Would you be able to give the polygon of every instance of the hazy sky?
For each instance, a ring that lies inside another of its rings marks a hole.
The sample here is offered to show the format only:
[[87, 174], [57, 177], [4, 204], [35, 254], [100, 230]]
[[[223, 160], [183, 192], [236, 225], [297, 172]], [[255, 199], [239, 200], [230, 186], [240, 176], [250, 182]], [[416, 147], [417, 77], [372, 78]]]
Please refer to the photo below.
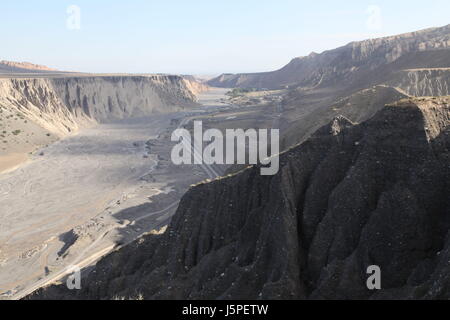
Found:
[[354, 0], [336, 1], [266, 0], [122, 0], [57, 0], [1, 0], [0, 7], [1, 45], [0, 59], [35, 62], [65, 70], [93, 72], [167, 73], [214, 74], [225, 72], [252, 72], [278, 69], [295, 57], [334, 48], [352, 41], [385, 35], [389, 35], [449, 24], [450, 0], [380, 0], [376, 1]]

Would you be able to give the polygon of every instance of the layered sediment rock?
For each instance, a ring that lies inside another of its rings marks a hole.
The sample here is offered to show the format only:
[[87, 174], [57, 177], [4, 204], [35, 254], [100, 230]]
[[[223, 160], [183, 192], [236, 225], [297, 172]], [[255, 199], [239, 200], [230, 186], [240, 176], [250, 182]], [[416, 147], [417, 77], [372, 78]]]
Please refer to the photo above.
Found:
[[21, 62], [7, 61], [3, 60], [1, 61], [0, 62], [0, 73], [14, 73], [14, 72], [18, 73], [31, 72], [31, 73], [36, 72], [53, 72], [58, 71], [58, 70], [41, 65], [39, 65], [27, 62]]

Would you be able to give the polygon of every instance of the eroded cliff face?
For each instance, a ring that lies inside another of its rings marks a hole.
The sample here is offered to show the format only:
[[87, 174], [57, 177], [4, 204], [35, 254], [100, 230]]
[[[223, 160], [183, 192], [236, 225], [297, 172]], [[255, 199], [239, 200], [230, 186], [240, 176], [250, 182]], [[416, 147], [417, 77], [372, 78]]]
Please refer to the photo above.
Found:
[[[194, 187], [183, 198], [167, 231], [161, 236], [146, 236], [102, 259], [84, 281], [82, 291], [69, 291], [63, 286], [54, 286], [39, 291], [29, 298], [102, 299], [143, 297], [149, 299], [304, 299], [312, 298], [357, 299], [409, 298], [414, 299], [450, 299], [450, 165], [450, 98], [415, 98], [403, 100], [384, 108], [368, 121], [357, 125], [343, 117], [336, 117], [332, 122], [318, 130], [309, 140], [281, 155], [279, 173], [274, 176], [261, 176], [259, 167], [252, 167], [236, 175]], [[380, 266], [382, 274], [382, 291], [369, 291], [366, 286], [367, 268], [372, 265]]]
[[0, 72], [33, 72], [47, 72], [58, 71], [58, 70], [41, 65], [39, 65], [27, 62], [21, 62], [7, 61], [4, 60], [0, 61]]
[[12, 113], [16, 112], [21, 114], [26, 118], [60, 137], [92, 124], [131, 117], [145, 116], [153, 113], [170, 112], [177, 111], [194, 104], [195, 97], [189, 88], [185, 80], [177, 76], [157, 76], [78, 77], [56, 78], [16, 79], [0, 79], [0, 106], [8, 110]]

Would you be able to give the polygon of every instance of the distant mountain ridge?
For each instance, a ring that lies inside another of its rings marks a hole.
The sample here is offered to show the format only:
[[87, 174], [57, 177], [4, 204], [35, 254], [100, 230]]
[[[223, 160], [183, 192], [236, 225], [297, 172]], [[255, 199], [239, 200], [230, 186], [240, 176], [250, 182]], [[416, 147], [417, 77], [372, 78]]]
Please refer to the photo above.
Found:
[[[381, 78], [386, 75], [386, 71], [393, 72], [412, 67], [418, 68], [417, 60], [420, 62], [419, 66], [423, 68], [441, 68], [450, 66], [450, 25], [438, 28], [434, 28], [393, 36], [350, 43], [342, 47], [333, 50], [329, 50], [319, 54], [313, 53], [308, 56], [296, 58], [279, 70], [271, 72], [240, 74], [224, 74], [208, 81], [209, 86], [222, 87], [264, 88], [271, 89], [298, 86], [309, 88], [332, 86], [353, 83], [367, 80], [367, 78], [376, 79]], [[432, 59], [427, 59], [428, 55], [432, 55]]]
[[5, 73], [12, 73], [35, 72], [45, 72], [60, 71], [43, 65], [34, 64], [29, 62], [18, 62], [2, 60], [1, 62], [0, 60], [0, 72]]

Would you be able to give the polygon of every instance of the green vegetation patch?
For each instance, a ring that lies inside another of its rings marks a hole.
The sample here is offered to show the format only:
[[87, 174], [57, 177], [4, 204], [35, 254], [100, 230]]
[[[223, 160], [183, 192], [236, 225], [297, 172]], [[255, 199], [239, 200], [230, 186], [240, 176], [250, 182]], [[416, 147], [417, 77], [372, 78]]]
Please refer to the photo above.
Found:
[[245, 95], [247, 93], [259, 91], [257, 89], [253, 88], [236, 88], [231, 91], [227, 92], [226, 95], [231, 97], [233, 98]]

